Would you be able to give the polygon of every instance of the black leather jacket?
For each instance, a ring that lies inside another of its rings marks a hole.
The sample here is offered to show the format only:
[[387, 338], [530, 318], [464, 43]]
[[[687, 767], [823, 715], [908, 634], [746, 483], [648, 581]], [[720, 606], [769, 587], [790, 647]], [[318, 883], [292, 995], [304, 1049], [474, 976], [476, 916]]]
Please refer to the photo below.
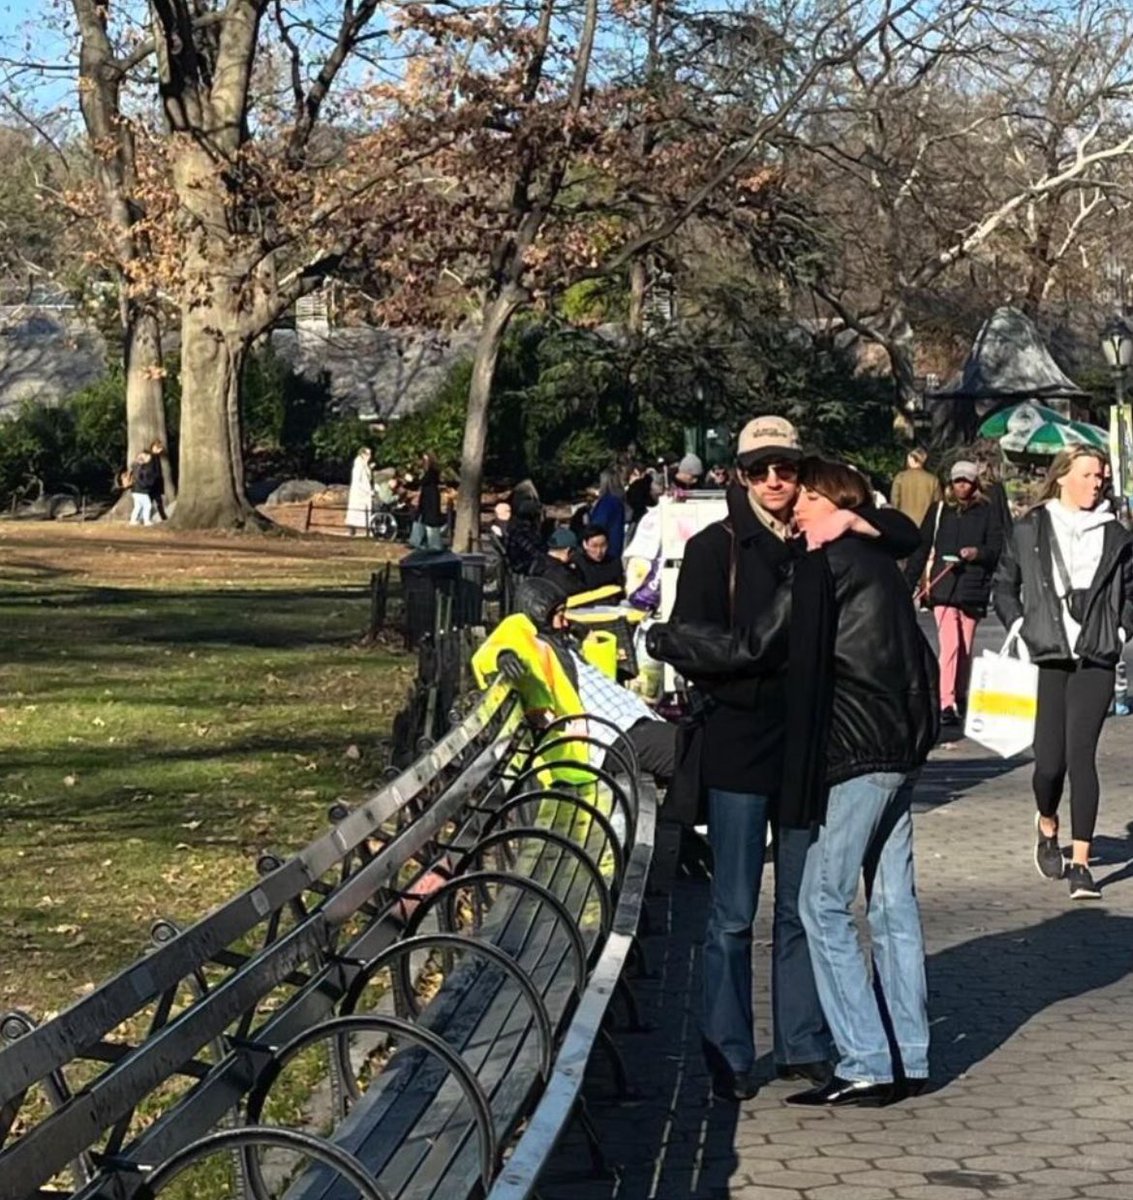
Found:
[[[921, 632], [904, 579], [890, 556], [870, 540], [849, 536], [825, 547], [834, 582], [837, 619], [834, 655], [834, 695], [825, 780], [830, 786], [873, 771], [909, 772], [923, 763], [939, 732], [938, 670], [935, 655]], [[787, 659], [792, 589], [786, 584], [777, 590], [773, 604], [756, 618], [750, 627], [729, 632], [703, 624], [657, 624], [649, 630], [647, 644], [650, 655], [672, 664], [686, 679], [716, 681], [778, 670]]]
[[1089, 593], [1085, 618], [1075, 647], [1070, 647], [1062, 619], [1062, 603], [1055, 588], [1051, 551], [1052, 521], [1044, 506], [1037, 507], [1017, 521], [1003, 548], [993, 586], [994, 609], [1007, 628], [1022, 616], [1021, 636], [1034, 663], [1069, 661], [1076, 652], [1080, 659], [1106, 666], [1115, 665], [1122, 651], [1118, 631], [1133, 634], [1133, 564], [1129, 534], [1115, 521], [1105, 525], [1102, 556]]

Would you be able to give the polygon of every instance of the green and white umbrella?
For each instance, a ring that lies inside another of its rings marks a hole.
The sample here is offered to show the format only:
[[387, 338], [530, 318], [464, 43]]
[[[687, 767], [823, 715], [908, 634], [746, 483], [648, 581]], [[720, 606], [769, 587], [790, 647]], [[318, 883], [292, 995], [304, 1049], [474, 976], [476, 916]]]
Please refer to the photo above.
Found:
[[[1064, 423], [1047, 422], [1038, 427], [1017, 451], [1023, 453], [1041, 455], [1053, 455], [1069, 447], [1083, 445], [1104, 451], [1108, 451], [1108, 434], [1100, 428], [1086, 423], [1073, 421]], [[1010, 434], [1000, 440], [1005, 449], [1014, 450], [1015, 446], [1007, 444]]]
[[985, 420], [979, 428], [979, 435], [984, 438], [999, 439], [1012, 432], [1020, 433], [1025, 429], [1036, 429], [1047, 422], [1058, 424], [1068, 423], [1068, 419], [1056, 410], [1034, 402], [1023, 402], [1001, 410]]
[[1045, 422], [1034, 428], [1024, 431], [1012, 431], [999, 439], [999, 443], [1006, 453], [1017, 456], [1051, 457], [1066, 448], [1076, 446], [1088, 446], [1108, 453], [1108, 435], [1105, 430], [1082, 422], [1067, 422], [1061, 423]]

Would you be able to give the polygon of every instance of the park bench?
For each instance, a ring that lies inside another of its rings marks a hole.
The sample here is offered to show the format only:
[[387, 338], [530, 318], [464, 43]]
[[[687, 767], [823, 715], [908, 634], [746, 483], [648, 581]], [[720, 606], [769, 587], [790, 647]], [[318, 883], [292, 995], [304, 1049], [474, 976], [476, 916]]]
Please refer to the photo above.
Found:
[[[509, 689], [497, 683], [450, 733], [357, 809], [337, 812], [334, 828], [286, 862], [265, 856], [260, 882], [183, 932], [162, 920], [153, 952], [40, 1027], [19, 1012], [0, 1019], [0, 1200], [45, 1196], [129, 1200], [159, 1193], [205, 1157], [220, 1158], [233, 1176], [228, 1194], [258, 1198], [284, 1190], [289, 1199], [490, 1196], [495, 1200], [529, 1197], [559, 1137], [575, 1114], [594, 1139], [579, 1103], [583, 1072], [596, 1045], [610, 1052], [617, 1081], [625, 1077], [606, 1027], [637, 933], [652, 852], [656, 799], [625, 742], [609, 749], [600, 768], [558, 758], [590, 743], [571, 722], [532, 732]], [[327, 1076], [317, 1084], [328, 1114], [314, 1133], [305, 1115], [293, 1127], [270, 1123], [274, 1090], [309, 1047], [327, 1050]], [[281, 1170], [264, 1147], [300, 1151], [308, 1163], [300, 1173], [267, 1181]]]

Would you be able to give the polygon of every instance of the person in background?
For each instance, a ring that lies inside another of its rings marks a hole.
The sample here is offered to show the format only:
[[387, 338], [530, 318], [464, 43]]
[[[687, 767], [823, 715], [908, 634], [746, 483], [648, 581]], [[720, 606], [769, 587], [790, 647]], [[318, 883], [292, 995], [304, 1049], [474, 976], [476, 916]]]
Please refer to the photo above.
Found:
[[[515, 611], [530, 621], [539, 642], [552, 651], [573, 696], [570, 711], [591, 714], [604, 720], [590, 724], [588, 734], [607, 747], [623, 738], [631, 744], [641, 768], [661, 782], [671, 779], [674, 773], [677, 727], [663, 719], [630, 690], [620, 686], [584, 658], [577, 642], [569, 633], [565, 592], [545, 578], [523, 580], [516, 589]], [[506, 680], [521, 687], [537, 673], [531, 661], [525, 662], [517, 652], [504, 646], [505, 639], [494, 632], [473, 658], [473, 669], [485, 676], [494, 664]], [[566, 714], [558, 707], [546, 715], [561, 716]], [[492, 642], [502, 643], [499, 650]]]
[[154, 467], [153, 482], [150, 493], [151, 503], [151, 515], [164, 522], [168, 519], [164, 504], [165, 485], [164, 476], [164, 463], [165, 447], [163, 442], [155, 439], [150, 446], [150, 456]]
[[917, 447], [908, 452], [905, 469], [897, 473], [893, 480], [890, 499], [892, 507], [903, 513], [920, 528], [928, 510], [942, 499], [942, 491], [939, 480], [924, 467], [929, 453], [922, 447]]
[[541, 563], [544, 556], [540, 530], [542, 522], [542, 507], [536, 494], [513, 492], [511, 504], [512, 516], [507, 528], [504, 540], [505, 553], [509, 569], [516, 575], [523, 576], [534, 574], [537, 565]]
[[364, 534], [369, 530], [371, 515], [373, 490], [372, 473], [372, 450], [368, 447], [360, 447], [353, 461], [345, 522], [352, 537], [360, 531]]
[[440, 474], [436, 459], [431, 453], [425, 453], [421, 460], [422, 473], [415, 516], [410, 538], [410, 545], [417, 549], [425, 549], [438, 552], [444, 548], [443, 540], [445, 519], [442, 509], [440, 489]]
[[703, 461], [694, 453], [688, 453], [681, 458], [677, 465], [674, 476], [675, 491], [690, 491], [700, 486], [704, 473]]
[[627, 514], [621, 477], [615, 468], [608, 468], [600, 474], [598, 497], [589, 511], [588, 524], [600, 526], [607, 531], [611, 556], [621, 559], [625, 542], [625, 530]]
[[583, 592], [611, 586], [622, 588], [625, 582], [624, 572], [621, 560], [611, 554], [607, 531], [598, 524], [590, 524], [583, 533], [581, 551], [574, 556], [574, 568], [582, 584]]
[[728, 486], [730, 479], [730, 474], [728, 468], [722, 464], [717, 464], [710, 468], [705, 478], [705, 486], [712, 489], [723, 490]]
[[653, 504], [653, 475], [640, 464], [635, 464], [630, 471], [629, 481], [625, 495], [630, 536], [648, 509]]
[[[1096, 449], [1080, 446], [1061, 451], [1053, 460], [1038, 503], [1016, 523], [1001, 555], [993, 592], [995, 611], [1008, 630], [1017, 630], [1039, 672], [1032, 786], [1036, 802], [1034, 862], [1041, 876], [1053, 880], [1067, 875], [1071, 900], [1099, 898], [1101, 894], [1088, 867], [1100, 793], [1096, 759], [1101, 730], [1113, 698], [1116, 663], [1133, 628], [1133, 570], [1130, 538], [1109, 509], [1100, 507], [1106, 457]], [[1067, 869], [1059, 842], [1059, 809], [1067, 774], [1070, 782], [1072, 856]]]
[[499, 501], [494, 507], [492, 520], [489, 527], [489, 531], [502, 542], [504, 542], [512, 515], [511, 505], [506, 501]]
[[[796, 465], [799, 492], [794, 504], [794, 519], [810, 550], [795, 556], [789, 581], [778, 585], [768, 605], [743, 610], [730, 633], [717, 625], [654, 625], [647, 636], [648, 650], [687, 677], [729, 680], [781, 671], [784, 749], [778, 809], [779, 837], [788, 831], [801, 836], [805, 862], [797, 898], [817, 989], [838, 1052], [834, 1076], [787, 1098], [787, 1104], [824, 1107], [881, 1106], [920, 1092], [927, 1080], [929, 1039], [924, 945], [914, 880], [913, 829], [905, 777], [924, 763], [937, 735], [936, 665], [892, 556], [874, 538], [853, 533], [865, 514], [876, 520], [867, 480], [849, 466], [809, 457]], [[864, 875], [874, 972], [859, 940], [852, 909]], [[822, 525], [841, 514], [853, 520], [849, 535], [830, 540]], [[763, 849], [748, 842], [746, 851], [753, 857]], [[729, 842], [721, 851], [733, 856], [739, 849]]]
[[941, 725], [958, 726], [966, 703], [969, 672], [977, 623], [986, 615], [994, 573], [997, 566], [1005, 532], [1000, 511], [981, 491], [977, 464], [964, 460], [954, 463], [944, 498], [928, 510], [921, 527], [921, 546], [906, 563], [906, 577], [911, 588], [918, 589], [933, 610], [939, 638]]
[[556, 527], [548, 538], [546, 552], [541, 554], [530, 574], [551, 581], [569, 597], [585, 589], [575, 565], [578, 542], [573, 532], [568, 528]]
[[160, 469], [154, 462], [149, 451], [141, 451], [135, 458], [129, 473], [131, 481], [132, 511], [129, 521], [130, 526], [142, 524], [149, 526], [154, 524], [152, 494], [156, 474]]

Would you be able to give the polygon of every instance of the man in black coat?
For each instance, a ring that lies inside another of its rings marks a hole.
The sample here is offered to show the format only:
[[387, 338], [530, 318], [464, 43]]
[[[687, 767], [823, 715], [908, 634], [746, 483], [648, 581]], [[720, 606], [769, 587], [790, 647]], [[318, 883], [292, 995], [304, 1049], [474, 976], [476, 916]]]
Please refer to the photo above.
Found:
[[[708, 710], [702, 726], [700, 783], [707, 793], [707, 821], [714, 862], [710, 913], [705, 938], [702, 1043], [718, 1096], [739, 1100], [755, 1094], [751, 942], [768, 828], [776, 829], [775, 808], [783, 771], [785, 691], [782, 673], [747, 679], [729, 680], [705, 688]], [[802, 450], [796, 429], [782, 417], [760, 417], [749, 422], [740, 433], [737, 458], [740, 483], [728, 492], [728, 518], [701, 531], [686, 545], [671, 619], [714, 624], [726, 628], [746, 627], [770, 605], [793, 557], [799, 552], [791, 522]], [[817, 995], [797, 900], [809, 837], [805, 831], [777, 829], [774, 850], [776, 881], [772, 990], [775, 1059], [780, 1077], [825, 1082], [834, 1049]], [[850, 530], [880, 538], [882, 547], [896, 559], [914, 552], [920, 539], [914, 523], [894, 509], [837, 514], [832, 538]]]

